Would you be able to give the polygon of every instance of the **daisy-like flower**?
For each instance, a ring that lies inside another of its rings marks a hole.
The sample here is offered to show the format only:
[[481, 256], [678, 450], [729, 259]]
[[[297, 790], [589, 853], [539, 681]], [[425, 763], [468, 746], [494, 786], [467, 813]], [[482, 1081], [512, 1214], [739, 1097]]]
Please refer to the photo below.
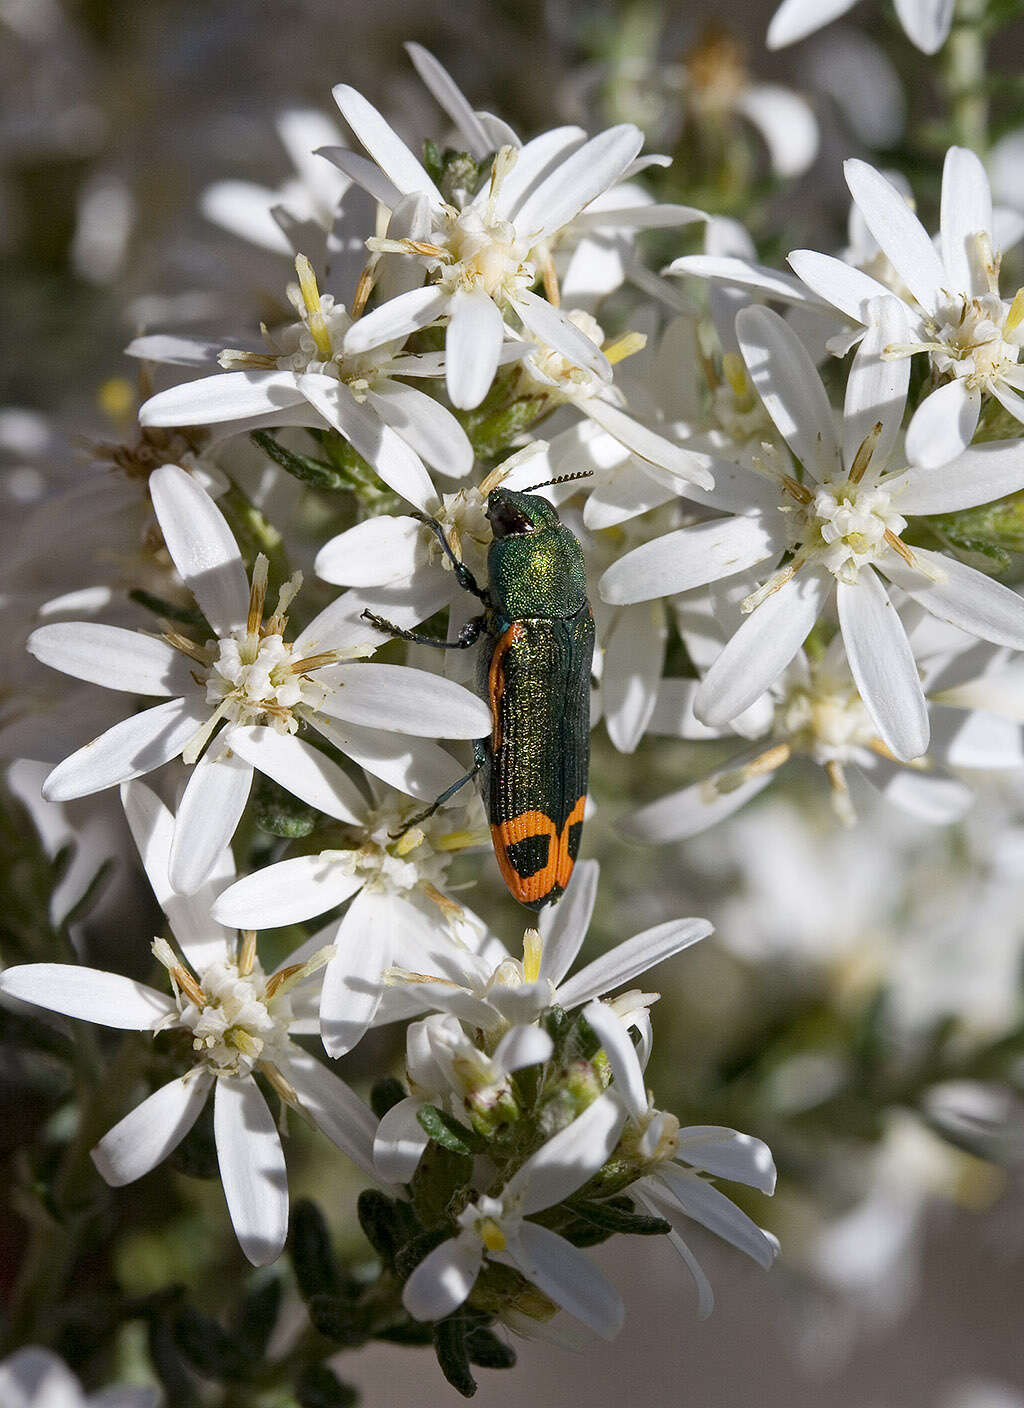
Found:
[[[767, 32], [767, 44], [770, 49], [778, 49], [801, 39], [847, 13], [858, 0], [829, 0], [823, 5], [810, 0], [783, 0], [772, 19]], [[907, 36], [916, 47], [926, 54], [935, 54], [946, 41], [952, 21], [955, 0], [894, 0], [897, 16]]]
[[372, 807], [364, 802], [336, 848], [287, 859], [265, 867], [233, 884], [213, 905], [215, 918], [231, 926], [269, 928], [303, 921], [351, 899], [343, 918], [330, 928], [336, 949], [325, 974], [321, 998], [321, 1030], [326, 1050], [336, 1058], [351, 1049], [377, 1015], [384, 989], [381, 977], [393, 962], [410, 963], [431, 946], [445, 919], [461, 922], [463, 910], [441, 890], [451, 857], [462, 848], [489, 844], [489, 834], [480, 814], [478, 827], [453, 827], [450, 813], [436, 814], [401, 834], [411, 807], [393, 796]]
[[780, 1248], [775, 1238], [757, 1225], [702, 1174], [743, 1183], [771, 1196], [775, 1189], [776, 1171], [770, 1149], [760, 1140], [720, 1125], [680, 1127], [677, 1117], [653, 1107], [645, 1082], [642, 1060], [619, 1016], [604, 1002], [590, 1002], [583, 1015], [602, 1044], [613, 1076], [612, 1091], [626, 1109], [629, 1120], [616, 1151], [616, 1158], [629, 1158], [643, 1168], [643, 1173], [626, 1191], [647, 1210], [671, 1223], [670, 1240], [693, 1276], [698, 1292], [698, 1310], [702, 1318], [711, 1312], [714, 1301], [710, 1284], [684, 1238], [693, 1222], [698, 1222], [769, 1270]]
[[42, 963], [12, 967], [0, 974], [0, 993], [56, 1012], [121, 1030], [181, 1033], [191, 1046], [194, 1063], [184, 1075], [157, 1090], [104, 1136], [93, 1151], [94, 1162], [107, 1183], [120, 1187], [144, 1175], [179, 1146], [214, 1091], [214, 1129], [220, 1173], [233, 1226], [246, 1257], [258, 1266], [279, 1256], [287, 1235], [288, 1197], [285, 1165], [277, 1124], [255, 1077], [263, 1077], [285, 1105], [304, 1113], [372, 1178], [372, 1139], [377, 1123], [371, 1111], [341, 1080], [290, 1038], [317, 1031], [311, 981], [331, 954], [327, 935], [318, 933], [269, 975], [259, 965], [255, 932], [247, 931], [237, 941], [209, 917], [209, 903], [234, 876], [230, 852], [221, 852], [203, 894], [186, 899], [172, 889], [169, 867], [175, 819], [145, 784], [132, 783], [123, 792], [126, 815], [153, 889], [168, 919], [182, 957], [163, 939], [155, 940], [152, 952], [168, 972], [172, 996], [120, 975], [73, 965]]
[[401, 354], [402, 337], [383, 340], [358, 354], [344, 350], [346, 334], [356, 325], [346, 308], [328, 293], [321, 293], [310, 261], [300, 254], [296, 260], [298, 282], [287, 289], [298, 320], [272, 332], [264, 328], [266, 352], [227, 348], [215, 355], [209, 343], [183, 338], [143, 337], [130, 344], [131, 354], [151, 359], [208, 364], [214, 354], [224, 371], [159, 392], [140, 408], [140, 423], [149, 427], [238, 423], [238, 429], [287, 425], [333, 428], [370, 464], [389, 487], [424, 513], [435, 509], [438, 497], [423, 462], [450, 476], [463, 477], [472, 467], [473, 451], [465, 432], [450, 411], [422, 390], [394, 379], [399, 376], [436, 377], [444, 373], [444, 358], [435, 353], [418, 357]]
[[[68, 622], [39, 627], [30, 638], [29, 648], [40, 661], [75, 677], [133, 694], [166, 696], [168, 701], [131, 716], [64, 760], [48, 777], [43, 794], [56, 801], [87, 795], [146, 773], [179, 756], [194, 767], [179, 808], [170, 866], [175, 887], [187, 893], [198, 888], [233, 834], [248, 798], [255, 767], [309, 804], [339, 820], [357, 822], [362, 812], [361, 795], [339, 766], [297, 735], [300, 722], [309, 724], [370, 771], [418, 794], [428, 790], [413, 778], [421, 766], [436, 780], [438, 769], [433, 744], [421, 764], [407, 735], [483, 737], [490, 725], [487, 707], [462, 687], [423, 671], [376, 664], [338, 664], [371, 648], [343, 612], [328, 606], [292, 641], [286, 640], [287, 611], [302, 581], [299, 573], [283, 586], [274, 614], [265, 618], [266, 560], [258, 558], [250, 584], [230, 527], [209, 495], [178, 466], [164, 465], [149, 480], [153, 506], [170, 555], [215, 633], [207, 642], [195, 642], [174, 629], [159, 637], [91, 622]], [[403, 734], [388, 741], [379, 729]]]
[[504, 1033], [490, 1054], [468, 1036], [457, 1017], [439, 1013], [410, 1024], [406, 1033], [406, 1074], [411, 1094], [398, 1102], [383, 1116], [374, 1140], [374, 1158], [379, 1178], [392, 1184], [410, 1181], [430, 1140], [417, 1116], [427, 1102], [462, 1120], [492, 1130], [523, 1113], [508, 1077], [516, 1071], [548, 1060], [553, 1051], [552, 1039], [538, 1026], [514, 1026]]
[[[923, 351], [940, 386], [921, 402], [907, 431], [907, 453], [912, 462], [931, 468], [948, 461], [972, 441], [985, 394], [994, 397], [1016, 419], [1024, 422], [1024, 368], [1019, 359], [1024, 336], [1024, 290], [1005, 300], [999, 290], [1000, 251], [994, 231], [994, 216], [988, 179], [980, 159], [968, 149], [953, 146], [947, 153], [943, 172], [940, 233], [937, 248], [901, 192], [868, 163], [850, 159], [845, 166], [846, 181], [867, 227], [902, 284], [908, 332], [885, 348], [886, 356], [910, 356]], [[806, 249], [792, 252], [789, 261], [801, 280], [819, 297], [831, 303], [856, 324], [867, 324], [873, 299], [892, 290], [836, 259]], [[1007, 233], [1018, 239], [1023, 227], [1017, 220]]]
[[617, 1098], [604, 1094], [529, 1157], [500, 1189], [483, 1191], [456, 1217], [457, 1233], [430, 1252], [412, 1272], [403, 1290], [403, 1305], [415, 1319], [433, 1321], [446, 1317], [466, 1300], [489, 1261], [513, 1267], [552, 1301], [607, 1340], [616, 1336], [625, 1314], [618, 1293], [599, 1270], [565, 1238], [530, 1219], [531, 1215], [557, 1205], [585, 1184], [601, 1168], [614, 1150], [626, 1113]]
[[[706, 920], [693, 918], [673, 920], [636, 934], [567, 977], [588, 929], [595, 902], [599, 869], [596, 862], [579, 862], [567, 892], [558, 905], [541, 912], [538, 929], [528, 929], [524, 935], [522, 959], [513, 957], [495, 937], [484, 933], [473, 942], [452, 942], [439, 932], [432, 933], [427, 951], [419, 956], [420, 968], [394, 967], [384, 976], [391, 989], [383, 1000], [382, 1016], [407, 1015], [410, 1010], [446, 1012], [497, 1040], [511, 1026], [533, 1022], [553, 1004], [569, 1010], [614, 990], [709, 935], [713, 929]], [[624, 1010], [632, 1011], [636, 1004], [631, 1001]]]
[[154, 1388], [119, 1385], [88, 1395], [60, 1357], [51, 1350], [35, 1346], [29, 1346], [16, 1351], [0, 1363], [0, 1402], [7, 1408], [157, 1408], [158, 1391]]
[[737, 333], [749, 376], [800, 469], [781, 473], [765, 462], [763, 475], [735, 465], [706, 500], [734, 515], [677, 531], [631, 552], [605, 573], [600, 590], [607, 601], [632, 602], [688, 590], [784, 559], [741, 604], [746, 618], [706, 673], [693, 700], [697, 718], [713, 727], [730, 721], [754, 703], [783, 673], [835, 591], [840, 626], [853, 677], [883, 744], [898, 758], [910, 761], [926, 751], [930, 732], [919, 672], [903, 626], [881, 580], [880, 572], [928, 611], [971, 635], [1016, 649], [1024, 648], [1024, 602], [1015, 592], [946, 555], [906, 545], [901, 536], [909, 515], [944, 512], [991, 501], [1024, 485], [1024, 460], [1018, 442], [997, 442], [969, 450], [937, 469], [893, 467], [910, 370], [906, 358], [885, 359], [885, 349], [904, 338], [903, 306], [890, 297], [876, 304], [849, 375], [841, 436], [822, 383], [802, 343], [782, 319], [764, 307], [746, 307], [736, 318]]

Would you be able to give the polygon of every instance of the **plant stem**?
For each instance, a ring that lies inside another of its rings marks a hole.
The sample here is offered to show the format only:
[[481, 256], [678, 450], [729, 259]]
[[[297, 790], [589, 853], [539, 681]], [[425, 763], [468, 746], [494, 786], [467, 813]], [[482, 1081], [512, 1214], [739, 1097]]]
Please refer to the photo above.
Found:
[[986, 0], [957, 0], [953, 26], [944, 51], [946, 89], [950, 104], [950, 127], [953, 141], [974, 151], [983, 158], [987, 154], [989, 104], [985, 89], [987, 50], [987, 33], [984, 23]]

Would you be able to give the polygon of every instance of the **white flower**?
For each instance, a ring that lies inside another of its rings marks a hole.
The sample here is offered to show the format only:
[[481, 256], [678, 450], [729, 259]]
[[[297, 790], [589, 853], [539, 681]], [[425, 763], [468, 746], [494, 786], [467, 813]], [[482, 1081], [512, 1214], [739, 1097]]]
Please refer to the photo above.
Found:
[[[768, 27], [767, 42], [769, 49], [780, 48], [799, 40], [851, 10], [858, 0], [830, 0], [825, 7], [810, 0], [783, 0]], [[896, 14], [905, 32], [918, 49], [927, 54], [934, 54], [943, 46], [949, 33], [954, 9], [954, 0], [895, 0]]]
[[43, 1347], [29, 1346], [16, 1351], [0, 1363], [0, 1401], [4, 1408], [157, 1408], [158, 1391], [152, 1388], [117, 1385], [88, 1396], [62, 1359], [52, 1351]]
[[532, 1154], [499, 1190], [483, 1192], [456, 1217], [459, 1232], [429, 1253], [411, 1274], [403, 1290], [404, 1307], [417, 1320], [439, 1320], [465, 1302], [488, 1260], [513, 1267], [546, 1296], [603, 1337], [612, 1339], [621, 1327], [624, 1311], [618, 1294], [600, 1271], [562, 1236], [530, 1220], [530, 1215], [561, 1203], [602, 1167], [614, 1149], [625, 1115], [619, 1101], [606, 1095], [595, 1100], [585, 1111]]
[[743, 603], [744, 621], [706, 673], [693, 702], [697, 718], [714, 727], [740, 715], [783, 673], [835, 591], [841, 633], [853, 675], [883, 743], [898, 759], [911, 760], [926, 751], [929, 734], [924, 695], [907, 635], [880, 579], [879, 571], [928, 611], [973, 636], [1018, 649], [1024, 648], [1024, 602], [1014, 592], [950, 557], [905, 545], [900, 536], [908, 514], [946, 512], [997, 498], [1024, 485], [1024, 460], [1018, 442], [997, 442], [969, 450], [939, 468], [893, 471], [910, 367], [905, 359], [885, 359], [885, 348], [902, 337], [902, 305], [890, 297], [874, 306], [872, 321], [850, 370], [841, 436], [822, 384], [803, 345], [781, 317], [761, 307], [744, 308], [737, 318], [737, 334], [752, 382], [803, 472], [803, 481], [765, 461], [760, 475], [735, 465], [704, 500], [734, 516], [686, 528], [638, 548], [609, 569], [602, 580], [602, 596], [617, 604], [690, 590], [790, 556]]
[[243, 1251], [253, 1264], [264, 1265], [279, 1256], [287, 1234], [288, 1198], [283, 1152], [274, 1118], [253, 1076], [258, 1071], [286, 1104], [306, 1113], [323, 1132], [373, 1178], [372, 1141], [377, 1122], [368, 1107], [338, 1078], [291, 1040], [292, 1035], [317, 1032], [309, 980], [327, 961], [327, 935], [317, 934], [268, 976], [259, 965], [254, 931], [235, 942], [209, 915], [210, 902], [234, 875], [230, 852], [221, 852], [203, 893], [187, 898], [175, 893], [168, 873], [175, 819], [145, 784], [131, 783], [122, 791], [127, 818], [150, 880], [186, 961], [181, 962], [165, 939], [154, 942], [154, 954], [168, 970], [173, 997], [124, 976], [72, 965], [38, 963], [9, 968], [0, 975], [0, 993], [70, 1016], [124, 1030], [186, 1032], [195, 1058], [186, 1074], [157, 1090], [104, 1136], [92, 1153], [98, 1169], [109, 1184], [120, 1187], [144, 1175], [175, 1149], [194, 1124], [214, 1089], [214, 1137], [230, 1216]]
[[[265, 334], [267, 351], [221, 350], [217, 359], [225, 371], [173, 387], [150, 398], [140, 409], [140, 422], [148, 427], [237, 423], [238, 430], [267, 426], [298, 425], [335, 429], [372, 466], [388, 486], [425, 513], [435, 508], [437, 497], [423, 461], [449, 476], [462, 477], [472, 468], [473, 451], [464, 430], [449, 410], [423, 391], [394, 379], [399, 376], [436, 377], [443, 374], [445, 360], [437, 354], [402, 355], [400, 338], [375, 343], [370, 350], [352, 354], [343, 348], [348, 331], [356, 326], [345, 307], [319, 288], [309, 260], [300, 255], [295, 261], [299, 281], [287, 290], [299, 320]], [[139, 338], [128, 349], [131, 354], [153, 360], [209, 364], [214, 350], [209, 342], [159, 336]]]
[[445, 917], [459, 922], [463, 911], [441, 891], [450, 858], [457, 849], [489, 843], [486, 827], [453, 829], [450, 813], [438, 814], [399, 834], [411, 808], [392, 797], [372, 809], [362, 802], [344, 847], [298, 856], [264, 867], [234, 884], [216, 902], [212, 911], [219, 921], [238, 928], [271, 928], [302, 921], [352, 899], [343, 918], [331, 930], [335, 950], [325, 972], [320, 1009], [321, 1031], [328, 1054], [338, 1057], [353, 1048], [377, 1014], [383, 992], [382, 976], [394, 961], [407, 963], [431, 944]]
[[29, 648], [40, 661], [79, 678], [132, 694], [169, 696], [168, 701], [129, 717], [63, 761], [48, 777], [44, 793], [51, 801], [86, 795], [148, 772], [180, 755], [195, 766], [179, 807], [171, 865], [175, 886], [187, 892], [199, 887], [241, 818], [256, 767], [309, 804], [340, 820], [356, 821], [361, 813], [361, 795], [337, 764], [295, 734], [302, 720], [356, 760], [401, 788], [425, 790], [411, 779], [422, 766], [435, 776], [438, 769], [433, 751], [421, 763], [408, 738], [381, 739], [379, 728], [425, 737], [438, 730], [478, 738], [490, 729], [487, 706], [454, 683], [404, 667], [336, 663], [367, 651], [366, 634], [340, 611], [328, 606], [293, 642], [285, 641], [286, 612], [301, 582], [300, 573], [283, 587], [275, 614], [265, 620], [266, 562], [258, 560], [250, 586], [237, 545], [220, 510], [196, 482], [175, 465], [165, 465], [149, 480], [154, 507], [169, 553], [216, 635], [201, 645], [172, 630], [160, 638], [99, 623], [71, 622], [40, 627], [30, 638]]
[[395, 968], [386, 976], [395, 997], [402, 1000], [393, 1010], [385, 996], [383, 1014], [407, 1015], [409, 1010], [450, 1012], [471, 1027], [498, 1037], [510, 1026], [531, 1022], [553, 1004], [570, 1009], [623, 985], [711, 933], [708, 921], [693, 918], [668, 921], [631, 937], [588, 964], [572, 977], [567, 976], [587, 933], [595, 901], [599, 868], [596, 862], [578, 862], [571, 882], [561, 902], [540, 912], [539, 928], [525, 931], [522, 959], [513, 958], [495, 936], [485, 933], [473, 939], [461, 932], [457, 943], [438, 933], [431, 936], [431, 947], [417, 957], [420, 967]]
[[713, 1309], [713, 1295], [706, 1277], [684, 1238], [690, 1222], [698, 1222], [764, 1266], [770, 1268], [779, 1250], [777, 1239], [762, 1230], [701, 1174], [741, 1182], [769, 1195], [774, 1191], [776, 1172], [770, 1149], [761, 1141], [723, 1126], [680, 1127], [677, 1118], [652, 1106], [646, 1088], [641, 1060], [621, 1020], [607, 1003], [591, 1002], [582, 1013], [604, 1047], [613, 1076], [612, 1092], [622, 1101], [631, 1121], [621, 1142], [647, 1169], [626, 1191], [642, 1205], [671, 1224], [670, 1240], [694, 1278], [698, 1291], [699, 1314], [706, 1316]]

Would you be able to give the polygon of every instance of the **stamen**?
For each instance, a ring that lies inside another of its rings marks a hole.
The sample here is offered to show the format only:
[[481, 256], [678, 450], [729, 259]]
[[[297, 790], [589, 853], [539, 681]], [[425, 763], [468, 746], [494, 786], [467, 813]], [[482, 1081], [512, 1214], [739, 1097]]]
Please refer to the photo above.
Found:
[[1024, 288], [1020, 288], [1016, 293], [1004, 321], [1004, 333], [1013, 333], [1024, 319]]
[[375, 285], [376, 279], [376, 272], [379, 261], [377, 255], [371, 255], [360, 274], [352, 301], [351, 316], [353, 321], [361, 317]]
[[865, 437], [857, 451], [849, 476], [849, 481], [853, 483], [860, 482], [869, 465], [883, 428], [883, 423], [879, 420]]
[[252, 572], [246, 632], [251, 636], [258, 632], [262, 619], [265, 602], [268, 579], [269, 565], [268, 559], [262, 552], [257, 555]]
[[273, 974], [267, 981], [265, 989], [265, 1001], [269, 1002], [276, 994], [287, 992], [297, 984], [329, 963], [337, 948], [334, 944], [323, 947], [303, 963], [291, 965]]
[[478, 1229], [481, 1240], [489, 1252], [500, 1252], [505, 1250], [507, 1245], [506, 1238], [499, 1225], [492, 1218], [486, 1218], [479, 1223]]
[[803, 563], [795, 558], [789, 565], [777, 572], [757, 590], [744, 599], [741, 604], [741, 610], [745, 615], [753, 611], [794, 577]]
[[411, 828], [398, 838], [391, 850], [393, 855], [400, 857], [407, 855], [424, 843], [426, 836], [422, 828], [417, 826]]
[[485, 844], [490, 840], [490, 832], [482, 828], [457, 830], [435, 838], [432, 844], [435, 851], [455, 851]]
[[789, 743], [782, 743], [767, 750], [749, 763], [743, 770], [749, 779], [755, 778], [773, 772], [783, 765], [791, 757], [791, 747]]
[[856, 822], [856, 813], [851, 800], [842, 764], [835, 759], [825, 763], [825, 770], [831, 789], [832, 806], [839, 820], [846, 826], [853, 826]]
[[224, 370], [265, 369], [274, 369], [278, 366], [276, 357], [266, 354], [237, 349], [223, 349], [218, 355], [218, 363]]
[[885, 529], [884, 537], [887, 544], [902, 557], [905, 562], [912, 568], [919, 571], [926, 571], [921, 566], [910, 548], [891, 529]]
[[282, 634], [287, 623], [287, 611], [301, 588], [303, 580], [303, 575], [301, 571], [296, 571], [279, 589], [278, 599], [274, 615], [266, 624], [264, 628], [264, 634]]
[[523, 941], [523, 973], [525, 981], [529, 983], [535, 982], [539, 979], [542, 954], [542, 940], [540, 932], [536, 929], [530, 928], [525, 931]]
[[643, 350], [647, 342], [647, 335], [634, 331], [629, 331], [616, 339], [602, 349], [607, 360], [613, 365]]
[[743, 361], [739, 354], [734, 352], [725, 352], [722, 359], [722, 368], [723, 374], [735, 398], [739, 401], [749, 401], [750, 397], [751, 387]]
[[560, 306], [560, 293], [556, 270], [549, 250], [545, 245], [542, 256], [542, 277], [545, 296], [550, 303], [556, 307]]
[[205, 666], [209, 665], [209, 658], [205, 649], [175, 630], [168, 630], [162, 633], [162, 638], [175, 649], [190, 658]]
[[155, 939], [151, 947], [154, 956], [165, 968], [176, 991], [183, 990], [195, 1006], [202, 1007], [206, 1005], [207, 999], [203, 990], [195, 978], [182, 964], [167, 941], [163, 939]]
[[253, 930], [241, 930], [242, 943], [237, 964], [239, 975], [245, 977], [250, 975], [254, 966], [256, 955], [257, 931]]
[[299, 254], [294, 261], [301, 293], [307, 312], [308, 326], [318, 352], [323, 361], [332, 360], [333, 352], [328, 331], [321, 309], [320, 295], [312, 265], [305, 255]]
[[285, 1104], [308, 1119], [305, 1111], [302, 1106], [297, 1092], [276, 1066], [269, 1062], [259, 1062], [258, 1068], [281, 1099]]
[[228, 696], [221, 703], [211, 716], [199, 727], [186, 744], [182, 752], [182, 760], [189, 765], [194, 764], [209, 740], [221, 719], [229, 712], [231, 705], [231, 700]]
[[812, 503], [814, 496], [812, 492], [790, 475], [783, 473], [780, 477], [780, 482], [784, 490], [802, 504]]
[[423, 887], [423, 891], [428, 898], [432, 900], [449, 922], [460, 923], [464, 918], [465, 912], [462, 907], [442, 893], [433, 884], [427, 883]]

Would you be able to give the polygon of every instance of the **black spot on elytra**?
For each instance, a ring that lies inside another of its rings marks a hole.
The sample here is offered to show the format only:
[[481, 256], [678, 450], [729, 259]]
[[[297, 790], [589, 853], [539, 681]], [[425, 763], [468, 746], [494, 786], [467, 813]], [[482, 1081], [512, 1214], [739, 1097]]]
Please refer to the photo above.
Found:
[[513, 843], [506, 848], [507, 859], [511, 867], [521, 878], [526, 879], [542, 871], [548, 862], [551, 839], [550, 835], [532, 835]]

